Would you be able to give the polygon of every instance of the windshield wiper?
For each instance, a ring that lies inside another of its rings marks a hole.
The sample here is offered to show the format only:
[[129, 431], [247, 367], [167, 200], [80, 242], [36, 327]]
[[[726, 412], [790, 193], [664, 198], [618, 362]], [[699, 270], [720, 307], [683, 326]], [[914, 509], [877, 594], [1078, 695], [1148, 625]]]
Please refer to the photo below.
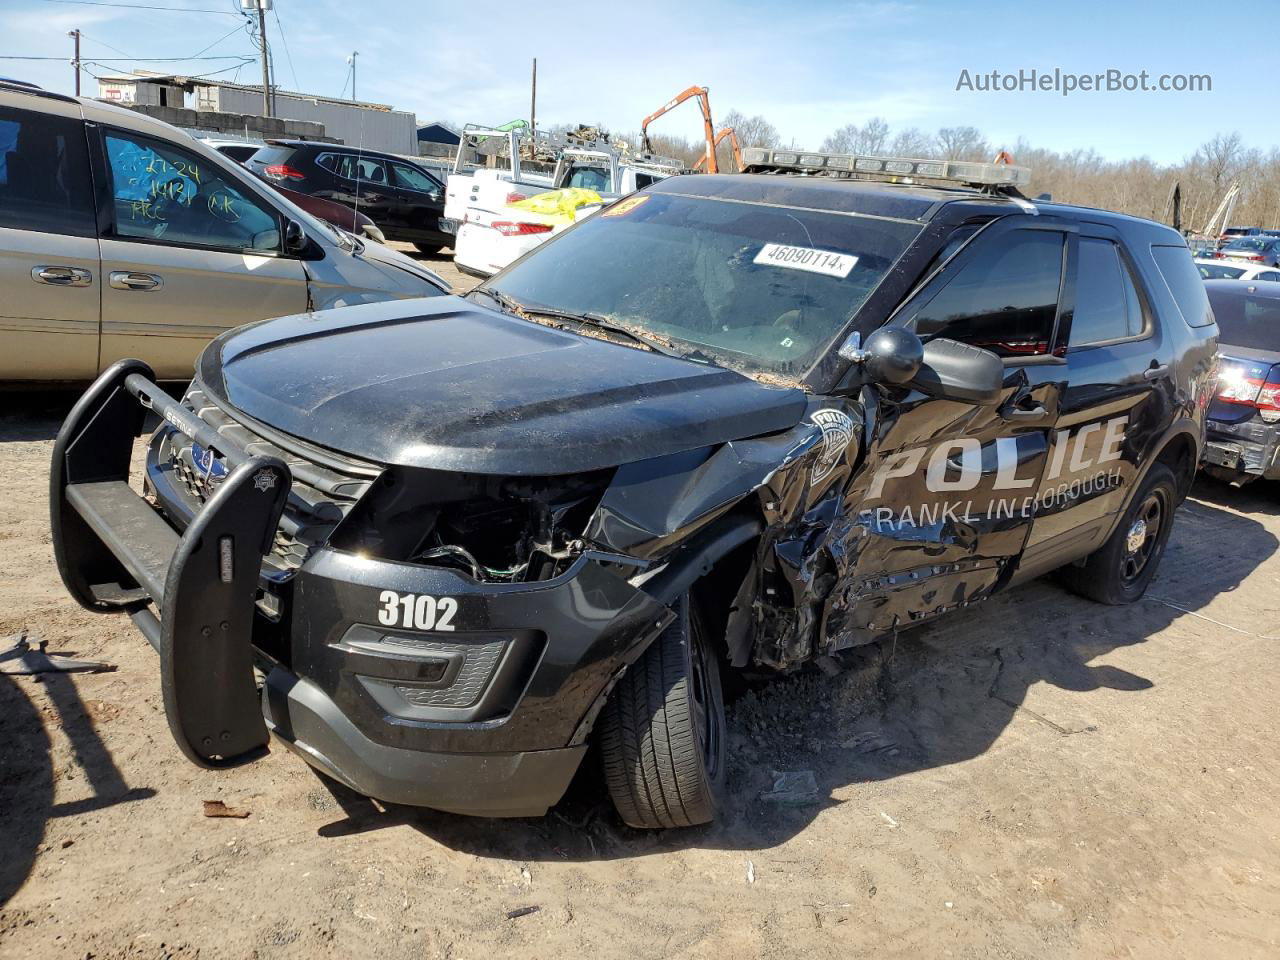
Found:
[[533, 306], [527, 305], [504, 293], [485, 287], [477, 287], [471, 292], [484, 294], [509, 313], [544, 317], [578, 324], [595, 326], [623, 336], [645, 348], [664, 355], [704, 363], [710, 362], [699, 350], [689, 354], [679, 350], [662, 340], [593, 312], [574, 312], [551, 307]]

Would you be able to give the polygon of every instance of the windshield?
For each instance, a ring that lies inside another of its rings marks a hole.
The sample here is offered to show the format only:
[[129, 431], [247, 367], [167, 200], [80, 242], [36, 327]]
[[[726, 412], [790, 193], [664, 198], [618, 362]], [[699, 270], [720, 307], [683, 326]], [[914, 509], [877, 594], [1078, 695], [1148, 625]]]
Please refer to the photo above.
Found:
[[648, 332], [689, 354], [710, 355], [730, 366], [797, 378], [813, 364], [921, 230], [920, 223], [745, 202], [666, 194], [635, 194], [556, 238], [485, 285], [536, 311], [540, 307], [578, 315], [589, 314]]

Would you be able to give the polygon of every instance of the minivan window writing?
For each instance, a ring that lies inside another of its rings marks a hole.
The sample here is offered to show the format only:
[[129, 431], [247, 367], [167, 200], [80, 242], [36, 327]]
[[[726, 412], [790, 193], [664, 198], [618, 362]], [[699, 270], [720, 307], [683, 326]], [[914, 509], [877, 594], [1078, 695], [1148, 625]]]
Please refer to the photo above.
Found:
[[240, 184], [224, 177], [221, 168], [205, 159], [161, 141], [121, 131], [111, 131], [104, 136], [113, 199], [114, 231], [117, 237], [151, 240], [181, 245], [264, 252], [277, 251], [281, 248], [279, 216], [264, 206]]

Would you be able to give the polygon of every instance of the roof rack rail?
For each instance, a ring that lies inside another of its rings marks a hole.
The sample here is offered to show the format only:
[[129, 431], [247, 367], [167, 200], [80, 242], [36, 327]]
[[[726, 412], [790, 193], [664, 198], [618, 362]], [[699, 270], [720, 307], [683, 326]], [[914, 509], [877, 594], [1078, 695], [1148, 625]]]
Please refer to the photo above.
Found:
[[1031, 173], [1029, 168], [1000, 163], [835, 154], [750, 147], [743, 149], [743, 172], [782, 172], [846, 179], [866, 177], [888, 177], [898, 179], [941, 181], [987, 189], [1015, 190], [1030, 183]]
[[20, 93], [71, 103], [79, 103], [75, 97], [68, 95], [46, 90], [37, 86], [25, 82], [8, 79], [0, 78], [0, 89], [10, 92]]

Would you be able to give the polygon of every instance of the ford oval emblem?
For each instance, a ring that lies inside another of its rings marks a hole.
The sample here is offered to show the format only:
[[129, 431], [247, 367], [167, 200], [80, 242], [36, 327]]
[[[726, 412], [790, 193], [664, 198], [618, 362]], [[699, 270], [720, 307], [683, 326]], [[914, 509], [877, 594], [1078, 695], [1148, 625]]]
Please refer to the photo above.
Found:
[[191, 449], [191, 455], [193, 463], [197, 470], [201, 472], [208, 483], [218, 482], [225, 478], [228, 472], [225, 462], [216, 456], [214, 451], [205, 448], [198, 443], [193, 442]]

